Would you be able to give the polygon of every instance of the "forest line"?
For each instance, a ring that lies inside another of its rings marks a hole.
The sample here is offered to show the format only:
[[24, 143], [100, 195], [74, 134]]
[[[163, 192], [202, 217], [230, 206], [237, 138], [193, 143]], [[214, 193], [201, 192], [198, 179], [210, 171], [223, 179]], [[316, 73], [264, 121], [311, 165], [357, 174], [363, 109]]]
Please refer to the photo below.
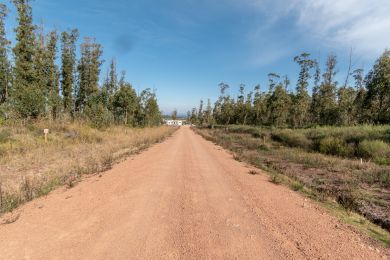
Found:
[[[153, 126], [161, 124], [161, 115], [155, 92], [149, 88], [142, 91], [138, 95], [130, 83], [126, 81], [124, 70], [118, 79], [116, 60], [112, 59], [103, 84], [99, 84], [102, 64], [103, 46], [95, 41], [95, 39], [86, 37], [78, 48], [79, 33], [77, 29], [72, 29], [59, 33], [55, 30], [45, 34], [43, 27], [34, 25], [33, 20], [32, 8], [29, 0], [12, 0], [17, 10], [16, 40], [13, 47], [6, 36], [5, 25], [8, 10], [5, 4], [0, 4], [0, 121], [26, 119], [47, 119], [52, 120], [65, 119], [86, 121], [97, 127], [103, 127], [114, 123], [132, 126]], [[76, 57], [79, 48], [81, 58]], [[56, 64], [60, 59], [60, 67]]]
[[[363, 124], [390, 124], [390, 51], [386, 49], [376, 62], [371, 70], [365, 76], [362, 68], [355, 69], [349, 68], [348, 74], [344, 84], [340, 85], [335, 79], [337, 71], [337, 57], [331, 53], [327, 59], [323, 74], [319, 62], [308, 53], [303, 53], [293, 59], [300, 66], [300, 70], [295, 91], [289, 91], [290, 83], [289, 77], [273, 73], [268, 73], [268, 91], [262, 91], [260, 85], [255, 86], [253, 91], [246, 93], [244, 84], [240, 85], [238, 94], [236, 98], [228, 94], [229, 85], [225, 83], [219, 83], [220, 95], [213, 107], [209, 98], [206, 106], [201, 99], [200, 105], [187, 112], [187, 119], [194, 124], [206, 125], [221, 124], [258, 125], [299, 128], [320, 125], [349, 126]], [[354, 85], [349, 84], [349, 77], [354, 79]], [[309, 90], [310, 85], [312, 90], [311, 96]]]

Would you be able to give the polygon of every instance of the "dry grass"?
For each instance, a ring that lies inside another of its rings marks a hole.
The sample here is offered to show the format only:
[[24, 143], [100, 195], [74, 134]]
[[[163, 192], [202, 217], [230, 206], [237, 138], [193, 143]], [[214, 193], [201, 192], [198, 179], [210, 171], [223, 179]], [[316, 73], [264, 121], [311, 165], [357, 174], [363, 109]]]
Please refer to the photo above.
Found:
[[[249, 127], [244, 129], [243, 133], [238, 127], [233, 130], [219, 129], [193, 129], [205, 138], [231, 151], [239, 158], [263, 170], [269, 174], [271, 183], [287, 185], [293, 190], [298, 191], [309, 197], [330, 205], [337, 204], [336, 208], [342, 207], [347, 212], [352, 210], [361, 214], [360, 220], [367, 218], [373, 222], [364, 226], [351, 220], [348, 216], [343, 218], [358, 225], [373, 237], [390, 247], [390, 218], [389, 208], [390, 204], [390, 167], [370, 162], [344, 158], [326, 155], [316, 152], [310, 152], [306, 149], [282, 146], [279, 142], [271, 141], [265, 142], [248, 130], [254, 131]], [[386, 231], [375, 225], [381, 225]], [[339, 213], [344, 216], [344, 213]]]
[[[135, 129], [119, 126], [110, 127], [104, 130], [93, 129], [83, 123], [53, 122], [39, 122], [25, 126], [20, 124], [0, 126], [0, 213], [8, 212], [20, 204], [46, 194], [60, 185], [74, 186], [83, 174], [92, 174], [110, 169], [114, 163], [129, 155], [163, 139], [172, 133], [177, 129], [167, 127]], [[46, 144], [43, 133], [44, 128], [50, 128], [50, 133]]]

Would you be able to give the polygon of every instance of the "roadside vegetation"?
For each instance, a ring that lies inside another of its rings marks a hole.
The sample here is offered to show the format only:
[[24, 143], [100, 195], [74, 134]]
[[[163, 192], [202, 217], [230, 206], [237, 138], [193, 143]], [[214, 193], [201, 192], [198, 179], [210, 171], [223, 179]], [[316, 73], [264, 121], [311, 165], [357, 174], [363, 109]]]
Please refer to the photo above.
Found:
[[[103, 129], [97, 129], [80, 122], [45, 122], [41, 121], [24, 126], [16, 124], [12, 125], [0, 126], [0, 214], [10, 211], [21, 204], [48, 193], [59, 186], [64, 185], [71, 188], [85, 175], [98, 173], [110, 169], [112, 165], [128, 156], [148, 147], [152, 144], [161, 141], [174, 132], [176, 128], [168, 127], [144, 128], [130, 128], [123, 126], [114, 126]], [[50, 133], [46, 144], [42, 128], [50, 128]]]
[[[350, 158], [348, 154], [335, 156], [322, 153], [305, 145], [301, 147], [305, 142], [296, 142], [297, 135], [302, 139], [302, 131], [308, 130], [290, 130], [283, 133], [284, 139], [279, 137], [280, 129], [275, 129], [245, 126], [214, 126], [214, 128], [197, 128], [196, 131], [205, 138], [233, 152], [236, 160], [245, 161], [262, 169], [271, 175], [270, 180], [276, 184], [284, 183], [294, 190], [302, 192], [316, 200], [323, 201], [334, 201], [348, 211], [359, 213], [372, 222], [390, 231], [390, 166], [376, 163], [369, 160], [362, 160], [358, 157]], [[312, 129], [328, 136], [338, 132], [348, 133], [349, 128], [336, 128], [327, 127]], [[380, 230], [370, 232], [373, 236], [390, 246], [390, 234]], [[375, 127], [366, 127], [366, 129], [379, 131], [385, 127]], [[286, 143], [287, 138], [295, 141]], [[362, 217], [357, 224], [364, 221]], [[329, 137], [323, 137], [325, 141]], [[374, 232], [382, 233], [378, 235]], [[374, 230], [374, 227], [369, 227]]]
[[[115, 58], [110, 61], [105, 76], [101, 79], [101, 73], [103, 62], [103, 46], [90, 37], [84, 37], [81, 41], [78, 30], [74, 28], [62, 32], [45, 30], [43, 24], [39, 27], [34, 24], [33, 11], [29, 0], [11, 0], [18, 14], [15, 30], [15, 39], [12, 44], [7, 37], [5, 27], [9, 10], [5, 4], [0, 3], [0, 214], [11, 210], [25, 202], [46, 194], [60, 185], [71, 187], [85, 174], [91, 174], [108, 169], [117, 161], [152, 144], [160, 141], [173, 132], [174, 128], [160, 127], [162, 119], [155, 91], [148, 88], [137, 93], [131, 84], [127, 81], [125, 72], [118, 73]], [[44, 137], [44, 129], [49, 132], [46, 141]]]
[[[367, 73], [354, 65], [352, 52], [345, 79], [341, 83], [336, 81], [338, 69], [336, 55], [329, 54], [324, 65], [307, 53], [303, 53], [293, 58], [299, 69], [296, 85], [292, 87], [289, 77], [273, 72], [268, 74], [268, 85], [264, 88], [259, 85], [248, 91], [244, 84], [240, 84], [237, 96], [230, 92], [231, 86], [223, 82], [219, 84], [220, 95], [213, 105], [209, 98], [206, 106], [202, 99], [199, 105], [187, 113], [188, 121], [197, 126], [196, 131], [206, 138], [232, 151], [235, 159], [246, 161], [263, 169], [271, 175], [271, 180], [275, 183], [286, 183], [294, 190], [304, 192], [310, 196], [321, 201], [330, 200], [334, 201], [349, 211], [356, 212], [390, 232], [390, 51], [386, 49]], [[375, 232], [382, 233], [378, 238], [389, 245], [390, 237], [388, 232], [375, 230], [369, 233], [375, 237]]]

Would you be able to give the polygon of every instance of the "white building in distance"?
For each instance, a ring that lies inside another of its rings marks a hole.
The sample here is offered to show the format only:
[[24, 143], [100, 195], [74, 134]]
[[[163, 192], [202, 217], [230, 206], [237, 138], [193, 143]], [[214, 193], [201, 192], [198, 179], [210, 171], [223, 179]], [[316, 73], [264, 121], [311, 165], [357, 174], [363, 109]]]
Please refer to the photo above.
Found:
[[164, 123], [169, 126], [181, 126], [183, 125], [183, 121], [181, 120], [164, 120]]

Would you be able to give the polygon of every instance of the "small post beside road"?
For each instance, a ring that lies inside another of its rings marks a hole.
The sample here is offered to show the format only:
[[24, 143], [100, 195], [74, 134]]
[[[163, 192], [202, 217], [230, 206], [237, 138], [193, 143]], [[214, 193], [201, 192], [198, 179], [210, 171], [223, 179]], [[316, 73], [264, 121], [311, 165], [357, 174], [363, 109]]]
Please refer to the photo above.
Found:
[[49, 133], [49, 129], [44, 129], [45, 143], [47, 143], [47, 137]]

